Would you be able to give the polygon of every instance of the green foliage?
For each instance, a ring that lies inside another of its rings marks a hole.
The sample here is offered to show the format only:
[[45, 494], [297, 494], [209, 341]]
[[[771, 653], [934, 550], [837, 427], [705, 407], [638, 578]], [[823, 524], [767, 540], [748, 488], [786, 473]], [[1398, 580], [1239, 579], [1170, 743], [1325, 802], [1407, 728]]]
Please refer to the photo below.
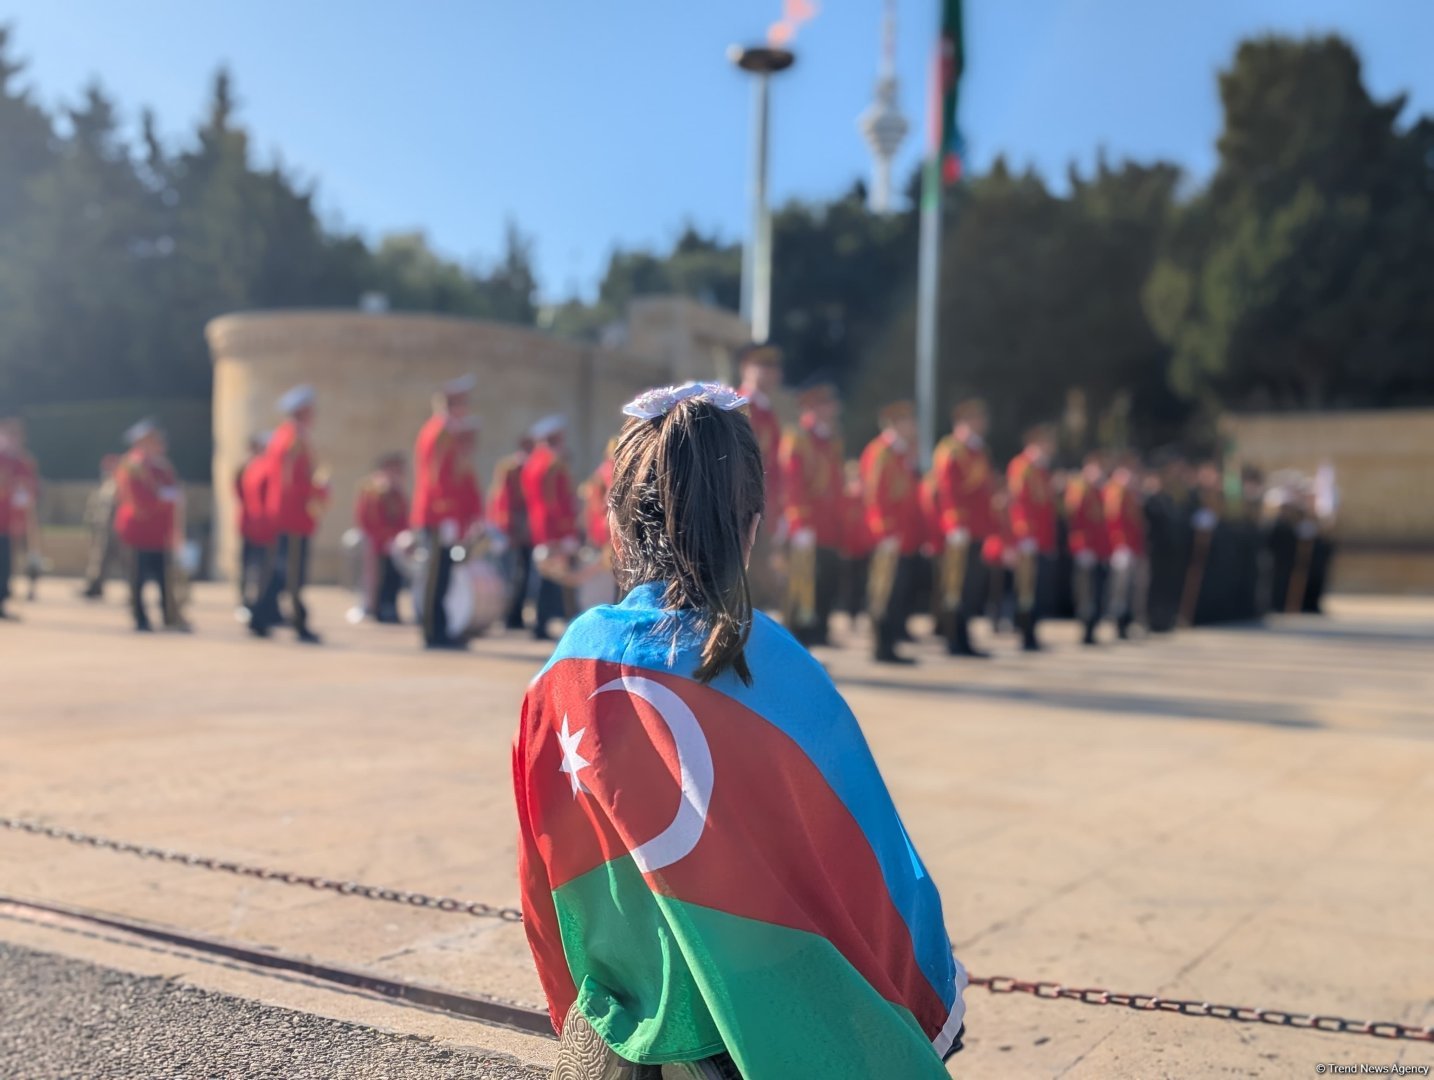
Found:
[[1358, 57], [1348, 43], [1333, 37], [1301, 41], [1270, 37], [1244, 43], [1219, 81], [1225, 115], [1218, 171], [1207, 191], [1181, 210], [1169, 244], [1143, 290], [1150, 321], [1171, 348], [1170, 383], [1183, 395], [1214, 406], [1269, 408], [1320, 408], [1412, 404], [1434, 400], [1434, 127], [1427, 118], [1401, 131], [1404, 98], [1375, 102], [1363, 86]]
[[230, 311], [258, 308], [355, 305], [366, 292], [386, 293], [394, 308], [445, 312], [527, 323], [533, 322], [535, 285], [529, 241], [510, 225], [503, 254], [491, 267], [469, 268], [431, 252], [420, 233], [390, 237], [373, 250], [360, 239], [324, 228], [314, 208], [314, 192], [280, 163], [256, 163], [248, 133], [238, 122], [233, 82], [225, 70], [216, 75], [203, 121], [175, 153], [158, 138], [154, 117], [146, 112], [138, 148], [121, 139], [119, 110], [99, 85], [88, 87], [79, 104], [50, 117], [35, 105], [19, 82], [23, 67], [9, 55], [9, 31], [0, 29], [0, 242], [0, 412], [74, 399], [182, 398], [207, 402], [212, 375], [202, 328], [211, 318]]

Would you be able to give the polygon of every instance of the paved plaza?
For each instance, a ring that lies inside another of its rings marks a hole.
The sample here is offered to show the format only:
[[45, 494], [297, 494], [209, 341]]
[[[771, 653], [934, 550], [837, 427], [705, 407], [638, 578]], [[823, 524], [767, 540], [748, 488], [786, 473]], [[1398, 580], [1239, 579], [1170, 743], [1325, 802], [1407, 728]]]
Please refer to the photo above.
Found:
[[[878, 668], [855, 645], [821, 654], [862, 722], [915, 841], [941, 888], [956, 950], [973, 973], [1418, 1024], [1434, 1021], [1434, 601], [1335, 597], [1329, 618], [1275, 618], [1267, 628], [1204, 629], [1121, 647], [1079, 648], [1070, 626], [1048, 626], [1049, 653], [1021, 656], [1005, 638], [991, 663], [952, 663], [924, 644], [915, 670]], [[134, 841], [334, 877], [506, 904], [517, 901], [508, 751], [521, 693], [545, 657], [541, 645], [514, 635], [479, 641], [469, 654], [422, 654], [413, 629], [345, 625], [346, 594], [314, 589], [315, 624], [328, 638], [323, 648], [251, 640], [233, 619], [231, 589], [201, 585], [193, 609], [195, 636], [134, 635], [119, 601], [87, 607], [67, 581], [44, 581], [41, 602], [17, 607], [24, 622], [0, 625], [0, 816], [26, 817]], [[522, 931], [510, 923], [418, 910], [145, 861], [0, 830], [0, 892], [145, 920], [388, 976], [537, 1006], [541, 999]], [[1320, 1063], [1434, 1064], [1434, 1046], [1098, 1007], [970, 990], [967, 1047], [952, 1070], [971, 1077], [1306, 1076]], [[0, 917], [0, 942], [285, 1009], [543, 1065], [553, 1061], [553, 1041], [104, 933], [83, 934], [13, 915]]]

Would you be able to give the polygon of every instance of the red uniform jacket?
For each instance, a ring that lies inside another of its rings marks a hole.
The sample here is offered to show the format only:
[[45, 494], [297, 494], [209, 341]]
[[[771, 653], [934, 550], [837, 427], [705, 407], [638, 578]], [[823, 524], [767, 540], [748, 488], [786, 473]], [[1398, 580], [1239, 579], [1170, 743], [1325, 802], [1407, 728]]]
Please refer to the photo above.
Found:
[[861, 456], [860, 467], [869, 528], [876, 543], [893, 536], [899, 539], [902, 555], [916, 554], [923, 544], [926, 534], [919, 498], [919, 480], [909, 448], [900, 448], [891, 437], [884, 433], [868, 444]]
[[245, 541], [261, 546], [272, 544], [276, 538], [277, 531], [267, 509], [267, 491], [269, 476], [262, 453], [252, 458], [240, 469], [236, 479], [236, 491], [240, 534]]
[[1019, 543], [1033, 538], [1040, 553], [1050, 555], [1056, 552], [1055, 512], [1049, 471], [1043, 466], [1036, 464], [1028, 450], [1023, 452], [1010, 461], [1007, 470], [1010, 499], [1009, 511], [1013, 537]]
[[276, 533], [308, 537], [315, 531], [320, 506], [327, 493], [323, 486], [315, 483], [313, 459], [309, 448], [291, 419], [281, 424], [272, 436], [263, 458], [266, 475], [264, 487], [265, 511]]
[[1065, 498], [1069, 548], [1073, 555], [1086, 551], [1093, 552], [1099, 561], [1108, 561], [1111, 549], [1101, 490], [1081, 476], [1074, 476], [1067, 484]]
[[518, 451], [502, 459], [496, 467], [491, 490], [492, 497], [491, 514], [494, 525], [505, 534], [513, 545], [523, 547], [531, 543], [528, 517], [522, 487], [522, 468], [527, 456], [523, 451]]
[[993, 529], [986, 537], [982, 544], [981, 553], [984, 562], [991, 566], [998, 566], [1003, 563], [1006, 553], [1015, 549], [1016, 541], [1011, 527], [1008, 507], [1004, 500], [998, 504], [994, 504], [992, 509]]
[[942, 535], [964, 528], [975, 543], [991, 534], [996, 528], [992, 510], [993, 480], [989, 458], [984, 448], [972, 448], [952, 434], [939, 441], [933, 455], [933, 466]]
[[522, 485], [533, 545], [550, 545], [578, 537], [577, 510], [571, 479], [566, 466], [551, 446], [541, 443], [529, 456], [522, 469]]
[[842, 502], [843, 527], [840, 553], [846, 558], [859, 559], [869, 557], [874, 547], [874, 542], [866, 516], [865, 502], [861, 488], [857, 486], [844, 491]]
[[447, 416], [435, 415], [423, 424], [415, 444], [415, 484], [410, 516], [413, 528], [430, 529], [445, 521], [457, 523], [461, 533], [482, 518], [482, 498], [461, 438], [452, 431]]
[[1126, 484], [1113, 480], [1106, 485], [1104, 493], [1104, 512], [1109, 531], [1112, 552], [1124, 548], [1129, 549], [1137, 557], [1145, 555], [1145, 526], [1143, 510], [1139, 496]]
[[922, 518], [923, 540], [923, 551], [927, 554], [933, 554], [944, 546], [945, 529], [943, 528], [935, 473], [929, 473], [920, 479], [918, 490], [918, 498]]
[[33, 459], [23, 452], [11, 450], [0, 455], [0, 535], [23, 536], [27, 533], [29, 519], [38, 500], [38, 471]]
[[748, 416], [762, 456], [766, 490], [767, 520], [776, 521], [783, 510], [783, 477], [779, 463], [782, 438], [781, 424], [767, 397], [755, 391], [743, 390], [749, 398]]
[[116, 472], [116, 494], [115, 529], [121, 541], [135, 549], [148, 551], [167, 550], [174, 542], [175, 512], [179, 494], [177, 477], [168, 461], [132, 449], [123, 458]]
[[789, 430], [782, 439], [779, 454], [780, 485], [784, 495], [784, 516], [790, 534], [805, 529], [813, 529], [818, 547], [838, 548], [842, 538], [842, 501], [844, 486], [844, 452], [840, 437], [833, 433], [819, 434], [811, 418], [804, 416], [797, 427]]
[[605, 548], [610, 542], [607, 501], [612, 482], [613, 464], [612, 459], [606, 459], [594, 472], [585, 485], [584, 500], [584, 518], [587, 541], [594, 547]]
[[355, 520], [375, 552], [387, 552], [395, 539], [407, 526], [409, 509], [406, 492], [380, 471], [368, 477], [360, 487], [355, 509]]

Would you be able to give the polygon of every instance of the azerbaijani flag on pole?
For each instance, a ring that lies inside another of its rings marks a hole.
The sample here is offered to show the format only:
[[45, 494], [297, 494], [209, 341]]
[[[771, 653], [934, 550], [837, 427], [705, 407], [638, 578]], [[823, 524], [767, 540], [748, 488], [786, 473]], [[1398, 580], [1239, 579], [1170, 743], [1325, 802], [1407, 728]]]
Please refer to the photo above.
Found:
[[635, 589], [621, 604], [590, 610], [571, 626], [548, 665], [529, 688], [514, 749], [514, 776], [520, 825], [519, 868], [526, 928], [556, 1030], [574, 1003], [616, 1053], [640, 1064], [697, 1060], [727, 1050], [747, 1080], [937, 1078], [962, 1025], [965, 973], [953, 957], [936, 888], [906, 834], [854, 717], [820, 665], [778, 624], [758, 613], [746, 652], [754, 678], [750, 688], [729, 673], [705, 686], [690, 678], [700, 647], [693, 616], [662, 610], [659, 584]]
[[963, 169], [963, 147], [958, 122], [959, 84], [964, 71], [965, 51], [962, 0], [941, 0], [941, 21], [937, 60], [937, 77], [933, 82], [933, 89], [937, 96], [934, 110], [932, 159], [939, 164], [941, 179], [947, 186], [956, 183], [961, 177]]

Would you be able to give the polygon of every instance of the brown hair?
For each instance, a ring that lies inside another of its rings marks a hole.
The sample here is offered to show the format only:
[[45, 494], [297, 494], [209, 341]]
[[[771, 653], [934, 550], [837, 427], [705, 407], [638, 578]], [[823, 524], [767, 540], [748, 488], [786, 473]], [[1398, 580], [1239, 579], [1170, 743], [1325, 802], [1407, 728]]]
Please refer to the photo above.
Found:
[[754, 521], [765, 509], [765, 488], [761, 452], [747, 417], [740, 411], [724, 411], [707, 401], [690, 397], [654, 420], [629, 419], [618, 437], [609, 499], [616, 541], [618, 580], [624, 591], [649, 582], [664, 582], [663, 607], [699, 612], [706, 630], [695, 678], [706, 684], [729, 669], [748, 685], [752, 677], [743, 652], [754, 619], [746, 567], [746, 542]]

